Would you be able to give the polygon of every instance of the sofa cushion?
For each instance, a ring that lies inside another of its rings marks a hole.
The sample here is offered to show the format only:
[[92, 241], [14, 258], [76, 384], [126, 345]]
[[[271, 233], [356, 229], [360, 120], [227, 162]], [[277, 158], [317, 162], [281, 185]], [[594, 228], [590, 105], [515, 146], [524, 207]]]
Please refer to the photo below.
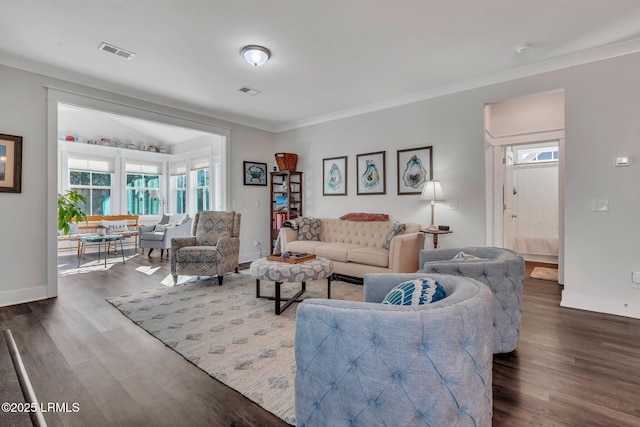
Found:
[[316, 255], [322, 257], [327, 258], [331, 260], [347, 262], [348, 258], [349, 251], [359, 247], [358, 245], [343, 243], [327, 243], [316, 247], [315, 252]]
[[317, 241], [294, 240], [286, 243], [286, 250], [290, 252], [304, 252], [312, 254], [315, 254], [315, 251], [318, 246], [321, 246], [326, 244], [325, 242]]
[[349, 251], [348, 256], [348, 261], [361, 264], [377, 266], [384, 267], [388, 267], [389, 256], [389, 252], [385, 249], [375, 248], [356, 248]]
[[446, 293], [444, 289], [435, 279], [429, 278], [419, 278], [401, 283], [390, 290], [382, 302], [382, 304], [403, 305], [420, 305], [427, 304], [438, 301], [446, 297]]
[[304, 217], [297, 220], [298, 228], [298, 240], [319, 241], [320, 239], [321, 227], [321, 223], [320, 219], [314, 218]]
[[402, 223], [396, 222], [395, 222], [393, 226], [387, 235], [385, 242], [384, 248], [389, 249], [392, 238], [399, 234], [400, 234], [406, 229], [406, 225]]

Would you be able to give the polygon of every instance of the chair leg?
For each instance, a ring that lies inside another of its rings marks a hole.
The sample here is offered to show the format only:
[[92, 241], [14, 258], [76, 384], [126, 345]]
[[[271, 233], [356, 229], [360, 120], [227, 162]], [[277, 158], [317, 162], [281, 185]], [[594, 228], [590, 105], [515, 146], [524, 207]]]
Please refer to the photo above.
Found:
[[161, 255], [160, 259], [162, 260], [164, 252], [164, 249], [161, 249]]
[[173, 279], [175, 285], [176, 284], [178, 283], [178, 275], [173, 275]]
[[235, 273], [238, 273], [239, 271], [237, 266], [235, 269]]
[[148, 257], [150, 257], [153, 250], [153, 248], [150, 248], [149, 252], [148, 253]]
[[222, 285], [224, 275], [223, 274], [219, 274], [217, 275], [219, 287], [220, 286]]

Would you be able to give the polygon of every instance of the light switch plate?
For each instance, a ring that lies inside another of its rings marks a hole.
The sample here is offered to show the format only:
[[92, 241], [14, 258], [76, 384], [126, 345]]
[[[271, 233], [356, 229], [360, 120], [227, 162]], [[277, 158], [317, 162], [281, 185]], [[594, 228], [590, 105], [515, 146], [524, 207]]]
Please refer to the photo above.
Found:
[[592, 199], [591, 203], [591, 207], [592, 211], [608, 211], [608, 200], [606, 199]]

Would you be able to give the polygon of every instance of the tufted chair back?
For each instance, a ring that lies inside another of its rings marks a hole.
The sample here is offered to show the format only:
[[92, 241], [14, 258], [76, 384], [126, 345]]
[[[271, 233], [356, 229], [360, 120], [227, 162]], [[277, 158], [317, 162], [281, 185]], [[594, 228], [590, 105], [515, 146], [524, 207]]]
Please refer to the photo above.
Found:
[[[519, 341], [519, 335], [522, 313], [521, 299], [524, 275], [524, 259], [512, 251], [506, 249], [493, 247], [467, 247], [463, 248], [422, 250], [419, 258], [420, 272], [427, 273], [439, 273], [463, 276], [473, 278], [487, 285], [492, 291], [494, 300], [493, 309], [493, 324], [494, 328], [493, 343], [493, 353], [506, 353], [515, 350]], [[478, 260], [452, 260], [460, 251], [484, 259]]]
[[[364, 275], [365, 302], [314, 299], [306, 300], [299, 305], [296, 318], [295, 353], [296, 360], [295, 405], [297, 425], [306, 427], [347, 425], [356, 426], [492, 426], [492, 329], [491, 325], [492, 299], [488, 288], [475, 280], [456, 276], [409, 273], [378, 273]], [[380, 304], [383, 297], [394, 285], [417, 277], [433, 277], [446, 289], [447, 297], [435, 303], [418, 306], [393, 306]], [[366, 291], [370, 286], [375, 292]]]

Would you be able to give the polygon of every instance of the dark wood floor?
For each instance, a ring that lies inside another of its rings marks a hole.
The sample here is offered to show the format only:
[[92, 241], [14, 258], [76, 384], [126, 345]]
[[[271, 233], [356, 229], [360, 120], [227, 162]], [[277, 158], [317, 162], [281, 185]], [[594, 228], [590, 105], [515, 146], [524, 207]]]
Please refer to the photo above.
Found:
[[[49, 426], [286, 426], [283, 422], [209, 376], [136, 326], [105, 301], [107, 297], [159, 287], [161, 281], [169, 279], [169, 262], [155, 254], [152, 258], [142, 255], [134, 256], [125, 263], [115, 262], [107, 269], [88, 270], [80, 274], [70, 274], [75, 258], [60, 259], [59, 298], [0, 309], [0, 329], [11, 328], [36, 392], [41, 402], [79, 403], [79, 413], [44, 413]], [[494, 357], [494, 426], [640, 426], [640, 320], [630, 319], [563, 308], [559, 304], [562, 287], [556, 283], [526, 278], [523, 300], [524, 311], [520, 344], [514, 353]], [[0, 412], [0, 425], [4, 425]]]

